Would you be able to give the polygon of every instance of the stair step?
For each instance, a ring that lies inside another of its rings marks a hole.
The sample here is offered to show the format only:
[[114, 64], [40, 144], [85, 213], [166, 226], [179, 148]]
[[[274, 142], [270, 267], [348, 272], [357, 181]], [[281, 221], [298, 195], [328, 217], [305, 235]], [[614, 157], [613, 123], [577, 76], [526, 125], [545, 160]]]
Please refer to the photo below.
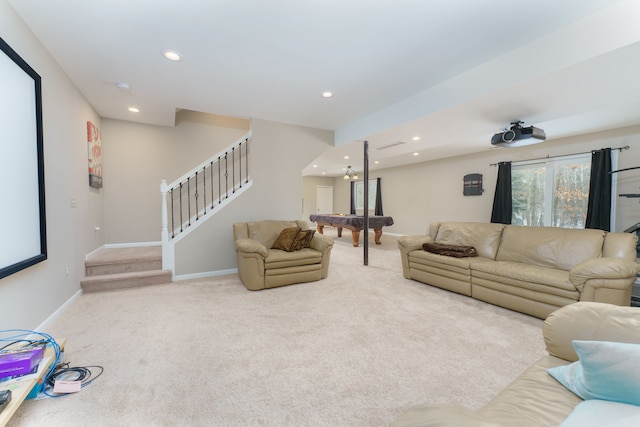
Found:
[[104, 248], [99, 251], [88, 258], [85, 263], [85, 275], [88, 277], [102, 275], [145, 271], [162, 269], [162, 259], [161, 246], [149, 246], [147, 247], [113, 248]]
[[162, 269], [162, 258], [150, 259], [141, 261], [139, 260], [125, 260], [109, 262], [97, 264], [87, 262], [85, 266], [85, 272], [86, 276], [94, 276], [123, 273], [138, 272], [153, 270], [158, 270]]
[[114, 290], [152, 285], [172, 283], [172, 272], [169, 270], [153, 270], [151, 271], [141, 271], [101, 275], [97, 276], [88, 276], [81, 280], [81, 285], [83, 292], [93, 292]]

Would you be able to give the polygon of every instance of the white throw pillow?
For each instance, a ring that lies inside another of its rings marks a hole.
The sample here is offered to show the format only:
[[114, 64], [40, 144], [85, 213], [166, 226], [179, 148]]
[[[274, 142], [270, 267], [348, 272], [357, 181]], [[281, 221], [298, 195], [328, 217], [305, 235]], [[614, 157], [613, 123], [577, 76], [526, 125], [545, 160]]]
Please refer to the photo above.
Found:
[[574, 410], [570, 415], [559, 427], [635, 427], [640, 426], [640, 406], [626, 404], [622, 403], [592, 399], [584, 401], [577, 405]]
[[580, 360], [571, 364], [548, 369], [548, 373], [568, 389], [583, 399], [599, 399], [636, 405], [640, 405], [640, 344], [599, 341], [582, 341], [576, 340], [572, 342]]

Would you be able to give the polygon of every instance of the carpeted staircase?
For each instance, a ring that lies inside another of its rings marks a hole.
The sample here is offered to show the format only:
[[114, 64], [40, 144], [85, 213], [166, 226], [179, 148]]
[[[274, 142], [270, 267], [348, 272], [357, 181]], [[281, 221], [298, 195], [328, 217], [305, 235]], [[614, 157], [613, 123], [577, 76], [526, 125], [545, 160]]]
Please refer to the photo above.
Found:
[[170, 270], [162, 270], [162, 257], [161, 246], [151, 246], [134, 247], [122, 248], [103, 248], [89, 256], [85, 262], [85, 278], [80, 281], [83, 292], [95, 292], [169, 283], [172, 281], [172, 275]]

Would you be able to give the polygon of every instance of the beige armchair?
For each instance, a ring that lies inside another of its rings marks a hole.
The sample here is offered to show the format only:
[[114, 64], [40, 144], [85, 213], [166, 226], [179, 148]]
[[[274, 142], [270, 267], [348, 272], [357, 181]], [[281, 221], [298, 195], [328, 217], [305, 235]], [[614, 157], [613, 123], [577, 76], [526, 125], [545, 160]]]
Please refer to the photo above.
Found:
[[328, 274], [330, 253], [334, 243], [332, 239], [316, 232], [310, 242], [309, 247], [289, 252], [272, 248], [283, 229], [293, 227], [299, 227], [304, 230], [309, 230], [308, 224], [304, 221], [289, 221], [265, 220], [256, 222], [234, 223], [233, 229], [239, 276], [246, 288], [250, 290], [257, 290], [319, 280], [326, 278]]

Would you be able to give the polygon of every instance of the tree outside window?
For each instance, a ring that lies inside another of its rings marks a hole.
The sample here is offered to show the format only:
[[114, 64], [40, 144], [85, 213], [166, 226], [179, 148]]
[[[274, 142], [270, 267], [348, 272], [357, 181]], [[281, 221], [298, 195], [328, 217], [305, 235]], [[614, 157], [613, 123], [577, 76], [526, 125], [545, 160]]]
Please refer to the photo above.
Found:
[[569, 228], [584, 228], [587, 211], [590, 175], [591, 156], [587, 154], [560, 159], [552, 159], [540, 162], [512, 165], [512, 189], [513, 205], [512, 224], [528, 226], [549, 226]]
[[[359, 181], [355, 183], [355, 208], [357, 209], [364, 210], [364, 181]], [[375, 202], [377, 186], [377, 179], [370, 179], [368, 187], [369, 188], [368, 201], [368, 210], [375, 210]]]

